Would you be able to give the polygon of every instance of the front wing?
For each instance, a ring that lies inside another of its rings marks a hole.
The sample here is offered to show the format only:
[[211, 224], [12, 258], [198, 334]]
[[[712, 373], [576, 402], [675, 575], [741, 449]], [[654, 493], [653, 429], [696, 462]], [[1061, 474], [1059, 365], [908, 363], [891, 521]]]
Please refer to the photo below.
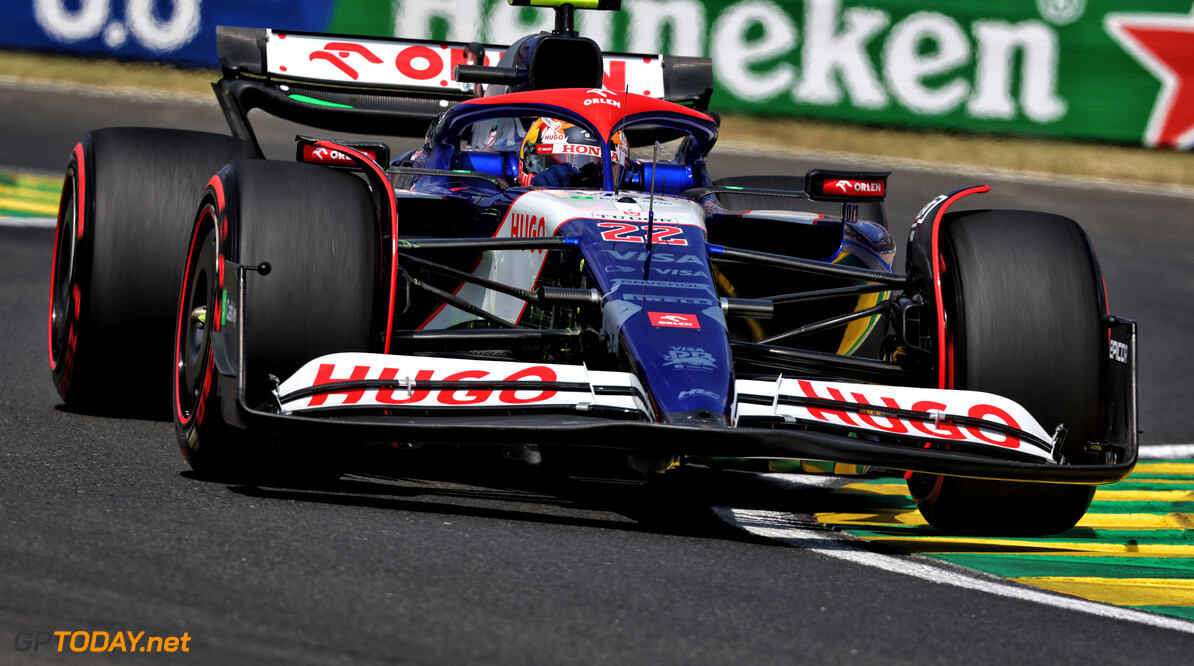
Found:
[[1120, 415], [1107, 430], [1113, 442], [1093, 443], [1104, 452], [1104, 464], [1070, 465], [1058, 453], [1064, 427], [1050, 434], [1015, 402], [987, 393], [824, 381], [806, 378], [745, 379], [737, 381], [730, 423], [714, 428], [654, 423], [649, 395], [633, 374], [588, 370], [585, 366], [357, 353], [334, 354], [313, 360], [277, 386], [272, 407], [252, 408], [244, 402], [243, 384], [229, 367], [220, 370], [219, 389], [226, 421], [247, 430], [332, 440], [509, 445], [581, 446], [660, 455], [819, 460], [947, 475], [1006, 480], [1088, 484], [1112, 483], [1127, 477], [1136, 463], [1135, 408], [1135, 327], [1127, 321], [1117, 333], [1127, 351], [1111, 361], [1123, 365], [1120, 390], [1107, 393]]

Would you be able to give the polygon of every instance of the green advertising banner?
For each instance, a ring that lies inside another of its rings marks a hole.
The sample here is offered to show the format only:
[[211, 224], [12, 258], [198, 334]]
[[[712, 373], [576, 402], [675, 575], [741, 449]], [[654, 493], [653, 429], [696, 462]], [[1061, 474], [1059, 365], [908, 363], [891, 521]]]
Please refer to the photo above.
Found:
[[[968, 0], [623, 0], [622, 12], [577, 12], [579, 31], [609, 50], [713, 57], [717, 90], [712, 105], [717, 111], [794, 116], [879, 125], [1049, 136], [1188, 148], [1194, 146], [1194, 0]], [[553, 28], [551, 10], [509, 7], [504, 0], [340, 0], [334, 5], [327, 31], [507, 44], [528, 33]]]

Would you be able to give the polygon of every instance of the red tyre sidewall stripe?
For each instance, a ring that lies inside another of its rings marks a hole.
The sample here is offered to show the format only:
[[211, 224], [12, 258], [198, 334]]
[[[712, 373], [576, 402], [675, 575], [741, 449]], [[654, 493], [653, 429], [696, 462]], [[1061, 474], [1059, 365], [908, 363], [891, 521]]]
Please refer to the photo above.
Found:
[[928, 494], [924, 497], [924, 501], [931, 506], [935, 504], [940, 494], [946, 477], [941, 475], [937, 475], [934, 480], [933, 485]]
[[[63, 192], [60, 202], [57, 224], [51, 275], [51, 292], [47, 317], [47, 350], [51, 371], [57, 370], [58, 365], [55, 361], [53, 350], [53, 315], [58, 261], [59, 241], [62, 231], [61, 227], [65, 216], [62, 207], [66, 194], [66, 189], [71, 177], [68, 169], [68, 174], [64, 179]], [[86, 184], [83, 147], [79, 142], [72, 151], [73, 159], [74, 176], [76, 184], [76, 191], [73, 200], [76, 212], [76, 246], [81, 239], [84, 226], [84, 217], [85, 207], [83, 203], [86, 190]]]
[[219, 290], [224, 290], [224, 257], [221, 246], [228, 233], [224, 188], [223, 183], [219, 175], [214, 175], [208, 183], [208, 188], [215, 194], [216, 202], [216, 213], [217, 219], [213, 221], [216, 226], [217, 246], [217, 274], [218, 286]]
[[[191, 274], [191, 263], [200, 231], [205, 228], [204, 219], [213, 215], [209, 210], [204, 209], [193, 228], [192, 234], [187, 253], [187, 258], [180, 290], [175, 339], [175, 364], [181, 360], [182, 342], [187, 307], [186, 296]], [[218, 250], [220, 243], [220, 222], [223, 218], [224, 200], [222, 181], [216, 176], [209, 181], [208, 191], [215, 194], [217, 207], [211, 221], [217, 236], [217, 261], [220, 265], [218, 269], [220, 276], [216, 291], [222, 290], [222, 259], [219, 255]], [[176, 366], [173, 391], [175, 415], [181, 428], [187, 428], [191, 420], [200, 409], [197, 403], [189, 417], [183, 414], [181, 403], [179, 369]], [[200, 402], [204, 400], [210, 387], [210, 378], [204, 378], [204, 394], [199, 397]], [[204, 360], [204, 374], [210, 374], [211, 370], [210, 358]], [[210, 356], [211, 348], [209, 343], [207, 354]]]
[[[938, 388], [951, 389], [955, 388], [955, 360], [953, 335], [947, 331], [942, 286], [943, 263], [940, 251], [939, 239], [942, 220], [949, 207], [958, 200], [969, 195], [988, 192], [991, 187], [983, 185], [965, 189], [957, 192], [944, 201], [938, 208], [934, 216], [931, 243], [934, 295], [937, 314], [938, 366]], [[920, 501], [929, 506], [935, 505], [944, 483], [945, 476], [935, 475], [931, 489]]]
[[933, 283], [935, 302], [937, 312], [938, 346], [938, 388], [954, 388], [953, 342], [947, 335], [944, 305], [941, 280], [941, 258], [939, 240], [941, 223], [944, 215], [950, 206], [958, 200], [972, 194], [990, 192], [990, 186], [982, 185], [960, 190], [951, 196], [940, 205], [934, 217], [932, 232], [932, 244]]
[[[514, 206], [522, 196], [524, 196], [530, 192], [518, 195], [510, 204], [505, 215], [490, 238], [494, 239], [498, 238], [501, 231], [512, 217]], [[417, 327], [417, 330], [423, 330], [432, 323], [437, 316], [448, 306], [446, 302], [438, 305], [422, 324]], [[483, 261], [485, 252], [480, 252], [472, 268], [467, 272], [475, 274], [475, 273]], [[462, 281], [455, 287], [451, 293], [458, 296], [460, 291], [465, 287], [466, 283]], [[541, 273], [543, 266], [541, 265], [535, 280], [537, 282], [539, 273]], [[518, 317], [520, 319], [525, 308], [525, 304]]]
[[391, 256], [390, 267], [388, 309], [384, 341], [383, 353], [389, 354], [392, 338], [398, 265], [398, 237], [396, 201], [393, 189], [389, 184], [389, 180], [384, 171], [375, 161], [361, 151], [329, 141], [317, 141], [314, 145], [329, 149], [339, 151], [353, 158], [355, 162], [372, 171], [385, 185], [384, 189], [388, 202], [391, 234], [390, 252]]
[[85, 225], [85, 206], [81, 203], [85, 201], [86, 187], [86, 180], [85, 157], [82, 143], [77, 143], [73, 151], [77, 166], [76, 172], [78, 181], [78, 194], [76, 198], [77, 218], [77, 229], [76, 234], [77, 240], [82, 239]]

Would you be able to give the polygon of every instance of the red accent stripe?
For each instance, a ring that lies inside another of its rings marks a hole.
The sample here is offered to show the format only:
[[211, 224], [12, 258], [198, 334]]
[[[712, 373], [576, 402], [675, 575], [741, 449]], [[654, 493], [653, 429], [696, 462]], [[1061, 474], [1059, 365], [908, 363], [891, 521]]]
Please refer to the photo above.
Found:
[[82, 144], [79, 143], [75, 145], [74, 154], [76, 159], [78, 184], [78, 193], [76, 197], [77, 219], [77, 231], [76, 238], [82, 240], [85, 220], [85, 206], [81, 203], [85, 201], [86, 185], [85, 162]]
[[[519, 195], [512, 201], [507, 209], [507, 212], [490, 238], [497, 238], [501, 235], [501, 231], [512, 218], [514, 206], [524, 196], [529, 193], [524, 193]], [[441, 303], [416, 330], [423, 330], [447, 307], [447, 303]], [[484, 257], [484, 252], [482, 252], [469, 272], [474, 274], [481, 264]], [[462, 281], [452, 292], [453, 295], [459, 295], [459, 292], [465, 287], [466, 283]], [[521, 310], [519, 316], [521, 319]]]
[[[547, 251], [545, 248], [541, 257], [536, 274], [531, 283], [530, 289], [534, 290], [540, 278], [546, 263], [546, 255]], [[524, 301], [520, 310], [517, 316], [514, 320], [516, 324], [521, 323], [521, 320], [525, 313], [529, 303]], [[558, 236], [560, 230], [564, 224], [564, 222], [558, 226], [553, 236]]]
[[225, 207], [225, 197], [222, 180], [216, 175], [209, 180], [207, 187], [216, 195], [218, 220], [213, 221], [216, 227], [217, 239], [217, 264], [218, 290], [224, 290], [225, 274], [224, 258], [220, 247], [222, 243], [221, 239], [227, 236], [227, 218], [224, 213]]
[[[439, 305], [416, 330], [423, 330], [448, 306], [446, 302], [438, 304]], [[484, 252], [479, 254], [473, 266], [468, 272], [474, 275], [484, 259]], [[451, 294], [458, 295], [467, 283], [462, 280], [455, 288]]]
[[938, 388], [953, 388], [952, 344], [946, 344], [946, 326], [941, 283], [939, 236], [941, 220], [949, 207], [958, 200], [966, 196], [990, 191], [990, 186], [982, 185], [960, 190], [940, 204], [934, 217], [932, 236], [932, 257], [931, 262], [934, 270], [933, 283], [938, 320]]
[[225, 206], [225, 196], [222, 181], [217, 173], [209, 180], [208, 187], [212, 188], [216, 196], [218, 210], [222, 212]]
[[389, 282], [389, 302], [385, 333], [383, 353], [389, 354], [392, 338], [398, 262], [398, 236], [396, 202], [393, 188], [389, 186], [389, 180], [384, 171], [376, 162], [358, 150], [329, 141], [317, 141], [315, 145], [342, 152], [351, 157], [361, 165], [373, 171], [386, 186], [384, 188], [389, 207], [391, 231], [391, 258]]
[[[185, 299], [192, 258], [198, 234], [203, 225], [200, 223], [205, 215], [210, 215], [205, 210], [203, 214], [193, 227], [192, 236], [187, 253], [187, 259], [180, 288], [179, 304], [175, 332], [175, 363], [181, 358], [181, 346], [186, 314], [187, 304]], [[179, 391], [179, 385], [180, 379], [178, 375], [179, 370], [176, 366], [174, 375], [173, 388], [173, 396], [174, 406], [179, 424], [184, 426], [191, 420], [183, 414], [181, 407], [181, 397]], [[221, 213], [222, 211], [222, 194], [218, 194], [217, 198], [221, 203]], [[218, 175], [208, 184], [218, 181]], [[204, 372], [211, 372], [210, 367], [206, 367]], [[213, 219], [213, 224], [217, 223]]]
[[[77, 191], [74, 198], [77, 225], [76, 240], [81, 239], [83, 230], [85, 206], [81, 203], [84, 199], [85, 187], [84, 158], [82, 144], [78, 142], [72, 151], [75, 158], [75, 175], [77, 183]], [[53, 314], [58, 252], [58, 241], [60, 237], [60, 230], [56, 229], [55, 241], [51, 277], [51, 292], [47, 317], [47, 349], [51, 370], [57, 369], [53, 354]], [[63, 218], [61, 198], [57, 225], [61, 226]], [[64, 177], [64, 196], [67, 181]]]
[[[50, 367], [52, 371], [56, 369], [57, 365], [54, 358], [53, 351], [53, 316], [54, 306], [58, 250], [58, 234], [56, 233], [51, 275], [51, 291], [47, 316], [47, 348]], [[58, 223], [61, 224], [61, 218]]]

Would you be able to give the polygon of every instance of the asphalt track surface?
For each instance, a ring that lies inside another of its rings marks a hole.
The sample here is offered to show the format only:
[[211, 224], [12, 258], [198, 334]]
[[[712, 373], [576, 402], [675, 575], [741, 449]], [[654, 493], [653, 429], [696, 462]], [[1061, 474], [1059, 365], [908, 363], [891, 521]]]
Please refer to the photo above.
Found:
[[[791, 513], [795, 522], [817, 510], [826, 490], [769, 485], [747, 475], [691, 471], [660, 488], [640, 489], [565, 486], [484, 461], [435, 459], [348, 476], [335, 486], [318, 490], [232, 486], [198, 481], [188, 473], [168, 423], [85, 416], [64, 411], [51, 384], [45, 356], [45, 311], [53, 238], [49, 230], [0, 228], [0, 586], [0, 663], [57, 661], [51, 654], [15, 651], [16, 632], [99, 630], [191, 637], [189, 655], [154, 655], [167, 661], [289, 663], [788, 663], [792, 662], [1175, 663], [1190, 658], [1194, 635], [931, 583], [763, 539], [726, 524], [714, 507]], [[1146, 443], [1194, 443], [1194, 428], [1185, 416], [1194, 396], [1189, 345], [1194, 297], [1194, 199], [1017, 181], [999, 183], [975, 205], [1050, 210], [1080, 220], [1099, 250], [1114, 313], [1141, 321], [1141, 413]], [[158, 125], [224, 131], [216, 106], [1, 89], [0, 165], [59, 171], [75, 141], [89, 128], [110, 125]], [[899, 239], [917, 209], [937, 193], [977, 181], [973, 176], [897, 170], [890, 180], [890, 213]], [[809, 163], [770, 157], [731, 155], [712, 163], [716, 174], [803, 173]], [[286, 156], [289, 129], [270, 130], [268, 151]], [[128, 654], [88, 654], [88, 662], [129, 662]]]

